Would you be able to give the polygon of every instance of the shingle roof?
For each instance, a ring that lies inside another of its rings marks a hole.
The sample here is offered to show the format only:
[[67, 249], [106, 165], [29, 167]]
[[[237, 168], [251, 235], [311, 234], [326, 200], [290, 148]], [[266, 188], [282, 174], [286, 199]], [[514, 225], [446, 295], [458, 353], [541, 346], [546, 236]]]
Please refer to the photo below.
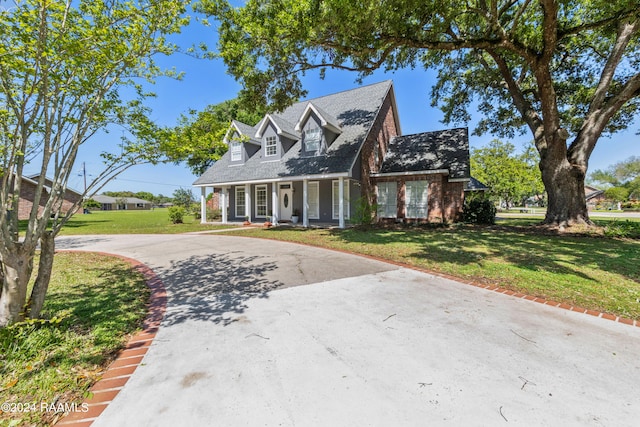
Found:
[[103, 195], [93, 195], [92, 199], [100, 203], [116, 203], [120, 200], [126, 200], [126, 204], [134, 204], [132, 203], [141, 204], [151, 204], [151, 202], [146, 200], [141, 199], [134, 197], [117, 197], [119, 198]]
[[[230, 164], [230, 153], [227, 153], [193, 183], [196, 185], [204, 185], [312, 175], [343, 173], [348, 173], [355, 162], [356, 157], [384, 101], [392, 86], [392, 82], [388, 80], [383, 82], [325, 96], [294, 104], [275, 116], [290, 124], [297, 123], [309, 101], [328, 115], [336, 119], [342, 132], [328, 148], [325, 154], [313, 157], [301, 157], [301, 141], [299, 140], [283, 155], [280, 161], [263, 162], [260, 150], [240, 166]], [[254, 132], [258, 130], [256, 125]]]
[[240, 134], [249, 138], [249, 142], [255, 144], [260, 145], [260, 141], [255, 140], [255, 135], [256, 129], [252, 126], [246, 124], [236, 120], [232, 120], [232, 126], [236, 128], [240, 133]]
[[388, 150], [379, 173], [387, 174], [441, 170], [449, 170], [448, 179], [468, 179], [470, 175], [468, 128], [452, 129], [394, 137], [390, 142]]
[[475, 178], [471, 176], [469, 181], [465, 187], [464, 191], [487, 191], [491, 188], [487, 186]]
[[340, 124], [337, 119], [319, 107], [315, 105], [311, 102], [307, 102], [303, 113], [296, 124], [295, 130], [300, 130], [301, 126], [303, 126], [305, 121], [308, 119], [309, 115], [312, 110], [316, 112], [322, 121], [323, 127], [326, 127], [337, 133], [341, 133]]

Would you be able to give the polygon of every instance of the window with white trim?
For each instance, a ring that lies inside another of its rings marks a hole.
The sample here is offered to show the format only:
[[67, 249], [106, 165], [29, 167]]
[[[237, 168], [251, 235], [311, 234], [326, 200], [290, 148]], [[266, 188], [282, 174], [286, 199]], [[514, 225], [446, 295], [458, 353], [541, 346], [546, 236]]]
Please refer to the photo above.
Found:
[[[340, 181], [336, 180], [332, 182], [332, 203], [333, 207], [332, 212], [332, 219], [339, 219], [339, 185]], [[350, 219], [349, 194], [349, 181], [344, 179], [344, 191], [343, 195], [344, 213], [344, 219]]]
[[319, 184], [318, 180], [313, 182], [308, 182], [308, 217], [310, 219], [319, 219]]
[[322, 136], [322, 129], [318, 127], [314, 128], [308, 129], [304, 131], [304, 146], [306, 152], [317, 152], [319, 149]]
[[274, 136], [267, 136], [265, 142], [265, 155], [268, 156], [273, 156], [277, 155], [277, 138]]
[[428, 186], [428, 181], [424, 180], [419, 181], [407, 181], [405, 184], [405, 193], [406, 215], [407, 218], [427, 218]]
[[245, 187], [235, 187], [235, 217], [245, 217], [246, 211], [246, 206]]
[[267, 185], [257, 185], [255, 188], [255, 217], [267, 217]]
[[230, 142], [231, 161], [238, 161], [242, 160], [242, 146], [240, 142]]
[[391, 181], [389, 182], [377, 182], [377, 215], [381, 218], [395, 218], [397, 215], [397, 181]]

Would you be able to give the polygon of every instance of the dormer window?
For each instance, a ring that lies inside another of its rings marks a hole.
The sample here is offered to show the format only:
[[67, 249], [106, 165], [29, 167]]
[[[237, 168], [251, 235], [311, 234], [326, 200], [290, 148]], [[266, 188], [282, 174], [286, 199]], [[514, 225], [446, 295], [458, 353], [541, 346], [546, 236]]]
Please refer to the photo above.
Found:
[[314, 128], [308, 129], [304, 131], [303, 142], [304, 140], [304, 148], [306, 152], [315, 152], [319, 151], [322, 137], [322, 130], [318, 126]]
[[277, 138], [274, 136], [267, 136], [265, 142], [265, 155], [268, 156], [273, 156], [277, 155]]
[[233, 142], [230, 144], [231, 160], [232, 161], [241, 161], [242, 159], [242, 146], [240, 142]]

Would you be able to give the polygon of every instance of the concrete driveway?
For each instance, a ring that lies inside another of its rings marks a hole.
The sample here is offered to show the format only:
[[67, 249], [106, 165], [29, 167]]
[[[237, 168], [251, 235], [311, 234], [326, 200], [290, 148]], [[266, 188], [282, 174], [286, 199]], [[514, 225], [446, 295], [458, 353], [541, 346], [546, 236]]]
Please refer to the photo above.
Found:
[[149, 352], [129, 381], [93, 426], [429, 426], [434, 425], [637, 426], [640, 418], [640, 327], [630, 326], [500, 294], [365, 258], [292, 244], [216, 235], [156, 235], [152, 236], [91, 236], [58, 238], [57, 248], [96, 250], [124, 255], [144, 262], [162, 278], [169, 294], [166, 316]]

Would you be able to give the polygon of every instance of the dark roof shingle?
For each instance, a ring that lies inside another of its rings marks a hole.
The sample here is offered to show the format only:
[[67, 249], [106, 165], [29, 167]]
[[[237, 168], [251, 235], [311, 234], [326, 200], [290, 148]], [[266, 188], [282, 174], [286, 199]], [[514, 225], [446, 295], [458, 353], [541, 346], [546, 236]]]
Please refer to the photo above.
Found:
[[468, 128], [456, 128], [452, 129], [394, 137], [390, 142], [387, 154], [384, 159], [379, 173], [386, 174], [442, 170], [448, 170], [449, 180], [456, 179], [468, 179], [470, 175]]
[[[285, 153], [279, 161], [263, 161], [260, 150], [242, 165], [231, 165], [229, 152], [227, 153], [193, 183], [196, 185], [205, 185], [282, 178], [309, 175], [348, 173], [355, 163], [356, 157], [392, 86], [392, 82], [388, 80], [383, 82], [296, 103], [276, 116], [289, 124], [297, 123], [309, 102], [336, 120], [342, 132], [332, 143], [324, 154], [312, 157], [301, 157], [301, 141], [299, 140]], [[260, 123], [254, 129], [254, 136]], [[242, 132], [249, 132], [245, 127]]]

